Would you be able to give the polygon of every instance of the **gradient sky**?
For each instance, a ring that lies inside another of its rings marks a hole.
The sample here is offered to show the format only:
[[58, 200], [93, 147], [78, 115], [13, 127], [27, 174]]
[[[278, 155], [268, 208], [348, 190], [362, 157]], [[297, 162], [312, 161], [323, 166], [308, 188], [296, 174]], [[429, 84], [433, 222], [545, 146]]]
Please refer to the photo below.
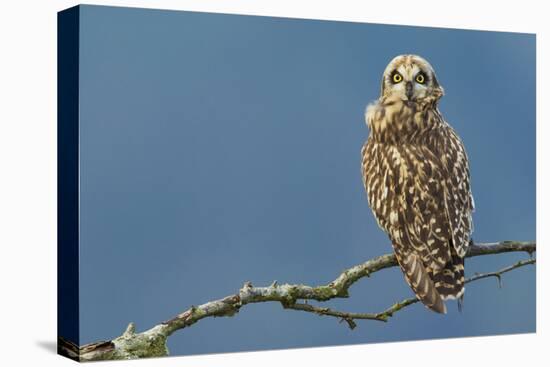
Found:
[[[315, 285], [332, 281], [343, 269], [392, 250], [386, 235], [378, 228], [368, 206], [360, 175], [360, 148], [369, 134], [363, 116], [365, 105], [378, 97], [381, 74], [389, 60], [399, 53], [419, 53], [432, 63], [446, 92], [439, 109], [463, 139], [470, 158], [473, 190], [476, 203], [474, 239], [479, 242], [535, 239], [535, 35], [321, 21], [105, 7], [83, 6], [81, 10], [80, 77], [80, 187], [81, 343], [118, 337], [132, 320], [140, 332], [192, 306], [235, 293], [246, 280], [260, 286], [277, 281]], [[361, 321], [353, 332], [333, 318], [285, 310], [277, 303], [247, 305], [234, 318], [209, 318], [173, 335], [167, 342], [172, 355], [253, 350], [530, 332], [535, 331], [535, 266], [505, 274], [501, 290], [493, 278], [467, 285], [463, 313], [450, 303], [448, 315], [434, 314], [418, 303], [399, 313], [388, 323]], [[345, 311], [377, 312], [412, 294], [398, 268], [391, 268], [353, 285], [350, 298], [325, 304]], [[524, 253], [467, 259], [465, 273], [492, 271], [527, 257]]]

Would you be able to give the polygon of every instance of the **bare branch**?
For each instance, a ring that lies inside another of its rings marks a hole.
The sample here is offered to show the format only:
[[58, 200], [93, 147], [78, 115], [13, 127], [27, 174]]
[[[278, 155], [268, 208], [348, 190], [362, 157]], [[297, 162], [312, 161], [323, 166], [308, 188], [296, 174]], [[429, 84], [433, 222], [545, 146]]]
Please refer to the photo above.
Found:
[[[386, 254], [357, 265], [346, 270], [330, 283], [314, 287], [301, 284], [279, 284], [275, 281], [268, 287], [255, 287], [247, 281], [238, 293], [197, 306], [193, 306], [171, 319], [161, 323], [141, 333], [136, 333], [134, 324], [130, 323], [122, 335], [110, 341], [92, 343], [79, 347], [60, 337], [58, 341], [58, 349], [61, 354], [81, 361], [127, 359], [162, 356], [167, 355], [166, 339], [176, 331], [190, 326], [204, 318], [211, 317], [234, 316], [245, 304], [263, 302], [280, 302], [285, 309], [296, 310], [334, 317], [346, 322], [351, 329], [356, 327], [355, 320], [365, 320], [386, 321], [396, 312], [419, 301], [415, 298], [409, 298], [397, 303], [380, 313], [355, 313], [338, 311], [330, 308], [310, 305], [306, 300], [327, 301], [334, 298], [349, 298], [349, 288], [357, 281], [374, 273], [397, 265], [394, 254]], [[536, 250], [536, 242], [527, 242], [505, 241], [503, 242], [471, 245], [466, 256], [470, 257], [510, 252], [527, 252], [531, 258], [492, 273], [478, 274], [466, 280], [468, 282], [490, 277], [500, 278], [502, 274], [526, 265], [535, 264], [536, 260], [531, 257]], [[297, 302], [299, 299], [306, 302]]]
[[[465, 283], [468, 283], [482, 279], [490, 277], [495, 277], [498, 279], [500, 289], [502, 286], [501, 279], [501, 275], [505, 273], [524, 266], [536, 263], [536, 259], [532, 258], [531, 259], [525, 260], [520, 261], [510, 266], [504, 268], [498, 271], [487, 273], [477, 274], [465, 280]], [[417, 303], [419, 300], [416, 298], [409, 298], [395, 304], [383, 312], [375, 315], [378, 318], [384, 318], [384, 322], [389, 317], [393, 316], [394, 313], [410, 305]]]
[[485, 278], [492, 277], [496, 277], [499, 282], [499, 287], [502, 288], [501, 275], [505, 273], [526, 265], [535, 264], [537, 259], [531, 258], [529, 259], [520, 261], [514, 264], [495, 272], [483, 273], [477, 273], [472, 277], [466, 280], [466, 283]]
[[349, 327], [353, 330], [356, 326], [354, 320], [369, 320], [386, 321], [380, 317], [376, 314], [370, 313], [359, 313], [343, 312], [339, 311], [326, 307], [319, 307], [315, 306], [305, 303], [296, 303], [294, 304], [285, 306], [285, 308], [290, 309], [303, 311], [308, 312], [315, 313], [321, 316], [332, 316], [340, 319], [347, 322]]

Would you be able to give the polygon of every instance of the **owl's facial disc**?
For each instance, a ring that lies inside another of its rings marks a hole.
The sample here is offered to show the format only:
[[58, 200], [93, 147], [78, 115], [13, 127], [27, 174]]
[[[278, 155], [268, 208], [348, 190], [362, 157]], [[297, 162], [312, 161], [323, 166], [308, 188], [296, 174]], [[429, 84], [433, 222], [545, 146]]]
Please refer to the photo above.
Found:
[[394, 96], [406, 101], [418, 101], [426, 97], [428, 91], [429, 79], [424, 71], [416, 64], [412, 63], [413, 64], [401, 64], [391, 72], [389, 80], [389, 92]]
[[429, 63], [419, 56], [413, 55], [402, 55], [393, 59], [387, 67], [384, 74], [382, 95], [399, 99], [408, 102], [421, 102], [427, 97], [438, 98], [443, 95], [443, 90], [438, 84], [433, 71]]

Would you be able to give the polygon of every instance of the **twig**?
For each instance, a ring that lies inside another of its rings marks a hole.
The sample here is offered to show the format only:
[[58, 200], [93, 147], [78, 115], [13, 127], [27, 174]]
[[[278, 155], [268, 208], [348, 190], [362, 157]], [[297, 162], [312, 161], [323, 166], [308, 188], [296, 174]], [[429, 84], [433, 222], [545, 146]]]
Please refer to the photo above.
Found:
[[376, 314], [370, 313], [359, 313], [343, 312], [339, 311], [326, 307], [319, 307], [311, 305], [304, 303], [296, 303], [294, 304], [285, 306], [285, 308], [290, 309], [303, 311], [308, 312], [315, 313], [321, 316], [330, 316], [335, 317], [347, 322], [350, 329], [353, 329], [357, 326], [354, 320], [370, 320], [385, 321], [380, 317]]
[[[498, 271], [487, 273], [478, 273], [464, 281], [467, 283], [490, 277], [496, 277], [499, 282], [499, 288], [502, 288], [501, 276], [505, 273], [524, 266], [536, 263], [536, 259], [532, 258], [527, 260], [523, 260], [502, 269]], [[408, 298], [391, 306], [391, 307], [384, 311], [378, 314], [376, 314], [376, 318], [384, 318], [384, 322], [389, 317], [393, 316], [394, 313], [410, 305], [417, 303], [419, 300], [416, 298]]]
[[495, 272], [483, 273], [477, 273], [472, 277], [466, 280], [465, 283], [468, 283], [477, 280], [490, 277], [496, 277], [499, 283], [499, 288], [502, 288], [502, 284], [501, 275], [505, 273], [526, 265], [535, 264], [537, 259], [531, 258], [527, 260], [518, 261], [518, 262], [514, 264]]
[[[356, 327], [355, 320], [367, 320], [386, 321], [396, 312], [419, 301], [415, 298], [409, 298], [397, 303], [380, 313], [356, 313], [344, 312], [297, 302], [299, 300], [327, 301], [334, 298], [349, 298], [349, 289], [355, 282], [376, 272], [397, 265], [394, 254], [388, 254], [370, 260], [345, 270], [333, 281], [327, 284], [314, 287], [301, 284], [278, 284], [275, 280], [269, 287], [255, 287], [247, 281], [238, 293], [197, 306], [193, 306], [171, 319], [141, 333], [136, 333], [132, 322], [122, 335], [110, 341], [92, 343], [79, 347], [60, 337], [58, 341], [58, 349], [61, 354], [80, 361], [126, 359], [163, 356], [168, 354], [166, 343], [167, 338], [176, 331], [190, 326], [204, 318], [211, 317], [234, 316], [245, 304], [274, 301], [282, 303], [283, 308], [313, 313], [324, 316], [336, 317], [346, 322], [351, 329]], [[531, 257], [536, 250], [536, 242], [505, 241], [470, 246], [467, 257], [521, 251], [529, 253]], [[535, 263], [535, 259], [531, 258], [493, 273], [478, 274], [466, 281], [467, 282], [489, 277], [500, 278], [501, 274], [526, 265]]]

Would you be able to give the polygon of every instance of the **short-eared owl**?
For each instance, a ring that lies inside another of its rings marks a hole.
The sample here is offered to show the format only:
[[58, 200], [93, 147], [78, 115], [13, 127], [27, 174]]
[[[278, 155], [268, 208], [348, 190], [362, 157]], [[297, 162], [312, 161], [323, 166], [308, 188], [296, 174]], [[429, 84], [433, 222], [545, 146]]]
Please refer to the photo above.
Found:
[[366, 108], [366, 120], [370, 133], [362, 151], [362, 175], [370, 206], [379, 225], [390, 237], [396, 257], [408, 283], [420, 301], [433, 311], [446, 313], [444, 300], [461, 298], [464, 291], [464, 261], [473, 228], [471, 215], [474, 209], [474, 203], [470, 188], [469, 162], [463, 145], [457, 134], [445, 120], [438, 109], [438, 102], [445, 92], [437, 80], [432, 66], [424, 59], [415, 55], [402, 55], [394, 58], [385, 69], [382, 79], [380, 98]]

